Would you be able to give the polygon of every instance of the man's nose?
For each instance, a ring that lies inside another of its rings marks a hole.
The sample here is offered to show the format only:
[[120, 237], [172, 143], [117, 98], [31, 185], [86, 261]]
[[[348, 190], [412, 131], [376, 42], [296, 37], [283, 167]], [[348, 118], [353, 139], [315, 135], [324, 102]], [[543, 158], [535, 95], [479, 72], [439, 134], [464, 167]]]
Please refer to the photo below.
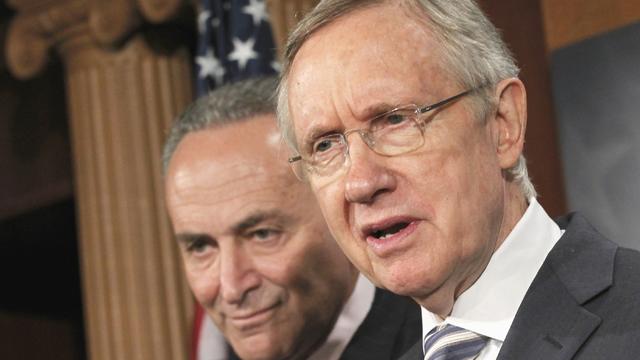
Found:
[[347, 201], [354, 203], [370, 203], [374, 201], [377, 196], [386, 192], [393, 191], [396, 185], [395, 178], [390, 171], [384, 165], [383, 157], [370, 149], [360, 136], [352, 136], [349, 148], [349, 158], [350, 164], [345, 177], [345, 196]]
[[233, 247], [221, 255], [220, 272], [220, 295], [225, 302], [232, 304], [240, 305], [248, 293], [260, 286], [260, 278], [259, 274], [254, 267], [253, 261], [250, 255], [247, 251], [240, 247]]

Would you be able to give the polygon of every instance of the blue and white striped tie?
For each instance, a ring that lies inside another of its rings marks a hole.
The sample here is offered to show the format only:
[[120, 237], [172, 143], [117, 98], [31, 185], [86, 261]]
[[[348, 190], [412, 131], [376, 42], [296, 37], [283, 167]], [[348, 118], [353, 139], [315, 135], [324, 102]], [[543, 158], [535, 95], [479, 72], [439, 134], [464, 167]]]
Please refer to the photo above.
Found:
[[424, 356], [424, 360], [463, 360], [475, 358], [485, 346], [488, 338], [486, 337], [450, 324], [442, 324], [431, 333], [426, 336], [423, 343]]

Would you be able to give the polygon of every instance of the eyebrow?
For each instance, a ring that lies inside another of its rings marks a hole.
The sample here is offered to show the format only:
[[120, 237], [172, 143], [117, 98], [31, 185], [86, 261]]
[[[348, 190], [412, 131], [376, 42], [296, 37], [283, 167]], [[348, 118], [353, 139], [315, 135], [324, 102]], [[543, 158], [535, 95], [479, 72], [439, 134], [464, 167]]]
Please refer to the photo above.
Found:
[[364, 109], [361, 113], [359, 117], [366, 121], [376, 117], [377, 116], [383, 114], [392, 110], [401, 105], [397, 104], [381, 103], [377, 103], [369, 106]]
[[[393, 109], [399, 105], [393, 105], [386, 103], [375, 103], [363, 109], [356, 118], [360, 121], [364, 122]], [[331, 127], [320, 125], [316, 126], [313, 126], [306, 136], [303, 139], [303, 148], [307, 148], [318, 139], [329, 134], [341, 133], [342, 131], [333, 130]]]
[[316, 140], [330, 134], [336, 134], [341, 132], [326, 126], [318, 125], [320, 126], [313, 126], [306, 136], [303, 138], [302, 147], [301, 151], [308, 151], [309, 149]]
[[273, 210], [263, 211], [258, 211], [253, 213], [249, 215], [239, 222], [232, 227], [232, 232], [237, 235], [242, 233], [251, 228], [263, 222], [268, 220], [277, 219], [281, 220], [285, 223], [289, 223], [291, 220], [291, 218], [278, 209]]
[[[281, 211], [276, 209], [277, 210], [261, 211], [255, 212], [249, 215], [236, 224], [232, 226], [231, 230], [234, 235], [239, 235], [251, 228], [265, 221], [273, 219], [280, 219], [283, 223], [285, 225], [291, 222], [292, 218]], [[182, 233], [177, 233], [175, 237], [178, 243], [188, 245], [198, 240], [203, 239], [210, 241], [215, 240], [215, 238], [205, 233], [197, 233], [186, 232]]]
[[202, 233], [190, 233], [186, 232], [188, 233], [179, 233], [175, 235], [177, 242], [186, 245], [188, 245], [198, 240], [203, 239], [212, 240], [214, 239], [210, 236], [206, 234]]

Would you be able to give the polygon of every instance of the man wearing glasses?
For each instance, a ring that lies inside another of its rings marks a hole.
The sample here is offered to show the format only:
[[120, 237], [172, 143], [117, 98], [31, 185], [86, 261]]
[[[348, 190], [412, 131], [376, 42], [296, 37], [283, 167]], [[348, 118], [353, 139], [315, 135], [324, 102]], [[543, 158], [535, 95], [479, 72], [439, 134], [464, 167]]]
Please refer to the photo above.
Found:
[[619, 247], [599, 235], [581, 215], [571, 215], [555, 224], [538, 203], [522, 154], [527, 117], [525, 85], [517, 78], [518, 68], [498, 33], [473, 0], [322, 1], [293, 31], [287, 46], [279, 93], [278, 114], [282, 132], [298, 155], [289, 159], [296, 175], [311, 186], [332, 233], [349, 259], [377, 286], [414, 299], [422, 308], [423, 337], [406, 359], [633, 359], [640, 353], [640, 254]]
[[167, 206], [182, 256], [188, 281], [195, 296], [234, 350], [221, 346], [206, 359], [309, 359], [313, 360], [364, 359], [392, 360], [401, 356], [420, 336], [420, 315], [418, 307], [411, 300], [377, 289], [352, 266], [331, 237], [309, 188], [291, 173], [276, 125], [274, 95], [277, 81], [273, 79], [252, 79], [219, 88], [198, 100], [183, 113], [173, 126], [164, 148], [165, 185]]

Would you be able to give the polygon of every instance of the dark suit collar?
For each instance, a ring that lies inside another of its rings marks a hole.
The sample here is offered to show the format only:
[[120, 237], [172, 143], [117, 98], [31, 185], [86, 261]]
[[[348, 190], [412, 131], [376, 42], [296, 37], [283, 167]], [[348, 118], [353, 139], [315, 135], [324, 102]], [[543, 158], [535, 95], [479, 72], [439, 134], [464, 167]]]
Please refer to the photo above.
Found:
[[613, 263], [617, 247], [597, 233], [581, 215], [575, 214], [560, 220], [559, 225], [566, 230], [564, 234], [549, 254], [542, 267], [530, 287], [518, 311], [497, 359], [546, 359], [553, 360], [570, 359], [589, 336], [600, 325], [601, 319], [583, 307], [585, 303], [612, 285]]
[[358, 360], [362, 359], [377, 360], [397, 359], [408, 350], [413, 343], [421, 338], [421, 323], [419, 306], [411, 298], [402, 297], [381, 289], [376, 289], [374, 301], [367, 317], [357, 330], [341, 357], [341, 360]]

